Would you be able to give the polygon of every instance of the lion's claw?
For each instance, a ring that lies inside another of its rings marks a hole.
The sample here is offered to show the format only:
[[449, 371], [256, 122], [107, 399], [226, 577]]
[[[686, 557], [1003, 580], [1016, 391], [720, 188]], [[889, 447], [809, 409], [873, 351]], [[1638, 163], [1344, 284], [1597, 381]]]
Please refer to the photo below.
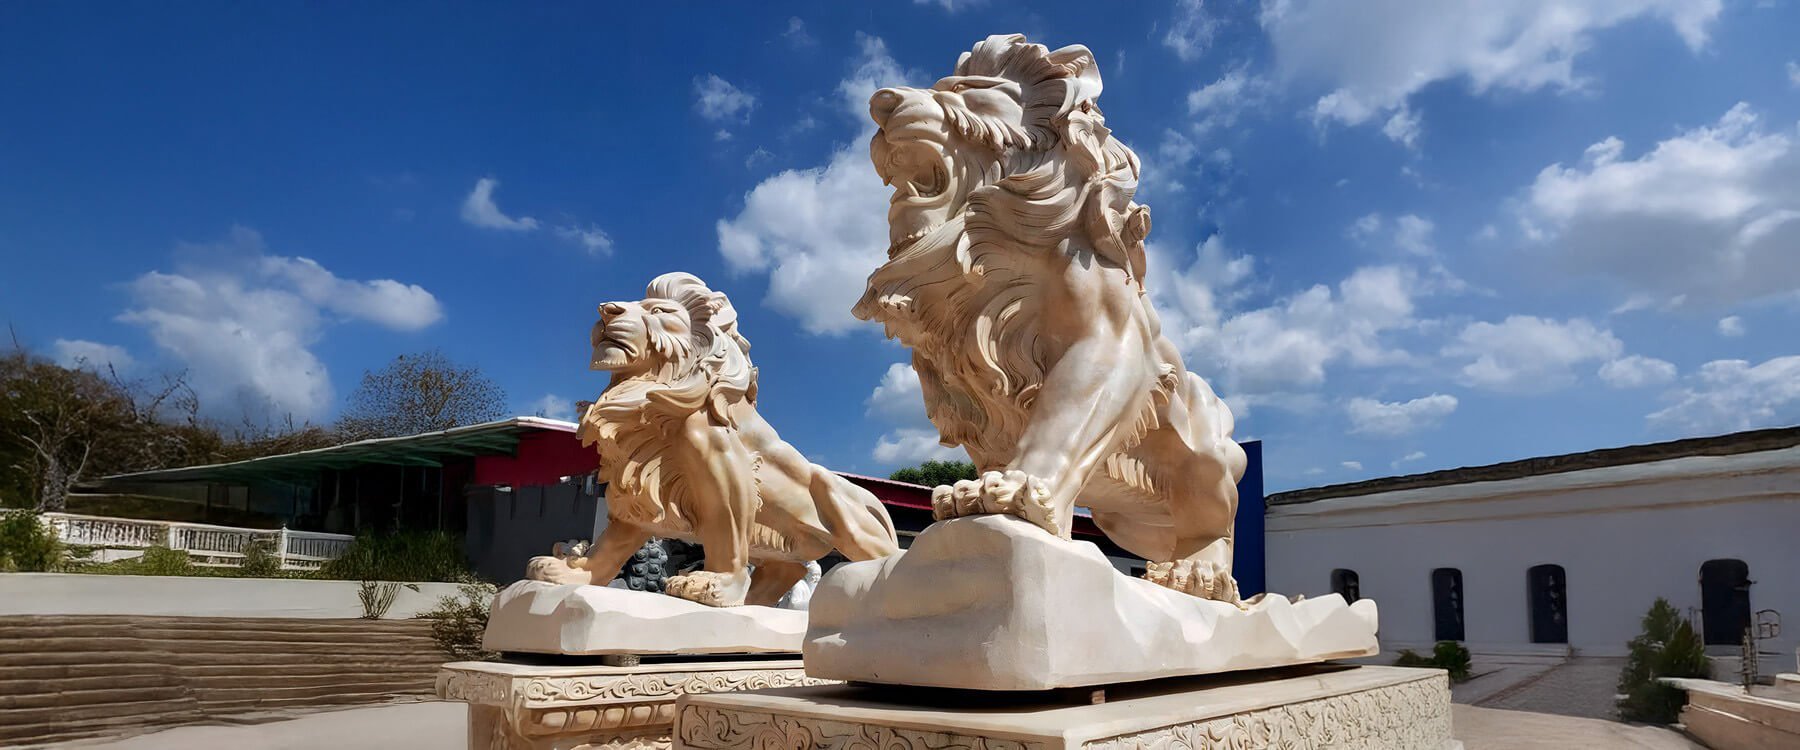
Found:
[[1147, 566], [1144, 578], [1161, 586], [1202, 598], [1237, 604], [1241, 602], [1237, 586], [1227, 567], [1209, 561], [1188, 559], [1169, 562], [1151, 562]]
[[933, 512], [935, 520], [986, 514], [1002, 514], [1018, 516], [1056, 535], [1064, 534], [1051, 501], [1051, 495], [1046, 483], [1021, 471], [1012, 470], [1007, 472], [990, 471], [973, 480], [961, 480], [954, 485], [939, 486], [933, 490]]
[[571, 557], [567, 558], [555, 556], [536, 556], [528, 561], [525, 579], [561, 584], [592, 584], [592, 573], [574, 563], [585, 558]]
[[686, 574], [668, 578], [665, 583], [664, 593], [701, 604], [716, 607], [736, 606], [744, 603], [746, 589], [742, 584], [748, 580], [748, 574], [737, 575], [701, 570], [697, 570]]

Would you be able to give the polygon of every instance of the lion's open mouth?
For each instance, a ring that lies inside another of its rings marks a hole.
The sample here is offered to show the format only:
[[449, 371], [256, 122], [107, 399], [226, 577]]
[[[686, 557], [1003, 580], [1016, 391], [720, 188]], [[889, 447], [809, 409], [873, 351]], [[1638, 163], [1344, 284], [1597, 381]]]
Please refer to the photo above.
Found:
[[942, 195], [950, 186], [949, 170], [944, 156], [938, 149], [927, 143], [916, 141], [893, 144], [877, 135], [874, 163], [885, 184], [895, 188], [891, 202], [912, 201], [932, 201]]

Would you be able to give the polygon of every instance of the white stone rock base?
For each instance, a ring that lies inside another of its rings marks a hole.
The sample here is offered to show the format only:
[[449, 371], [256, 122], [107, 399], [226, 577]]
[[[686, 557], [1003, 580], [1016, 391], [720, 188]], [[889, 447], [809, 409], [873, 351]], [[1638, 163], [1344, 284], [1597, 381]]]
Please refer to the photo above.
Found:
[[1378, 748], [1400, 750], [1450, 750], [1462, 747], [1451, 735], [1451, 703], [1447, 677], [1442, 670], [1316, 665], [1257, 672], [1134, 683], [1095, 691], [1060, 691], [1046, 694], [992, 693], [891, 687], [842, 685], [687, 695], [678, 701], [673, 747], [688, 750], [849, 748], [1007, 750], [1262, 748]]
[[775, 660], [648, 663], [627, 667], [587, 666], [541, 666], [499, 662], [458, 662], [446, 664], [439, 672], [435, 689], [440, 699], [469, 702], [468, 750], [574, 750], [606, 748], [669, 748], [676, 699], [682, 695], [735, 690], [828, 684], [805, 676], [798, 657]]
[[497, 593], [482, 645], [489, 651], [573, 655], [621, 654], [626, 655], [749, 653], [798, 653], [807, 624], [807, 612], [760, 606], [712, 607], [659, 593], [586, 585], [556, 584], [522, 579]]
[[905, 552], [888, 558], [840, 565], [827, 574], [812, 599], [804, 653], [808, 674], [831, 680], [982, 690], [1043, 690], [1283, 666], [1378, 654], [1376, 603], [1367, 599], [1348, 605], [1336, 594], [1298, 602], [1270, 595], [1242, 609], [1230, 603], [1202, 599], [1119, 573], [1094, 544], [1060, 539], [1019, 518], [989, 514], [933, 523]]

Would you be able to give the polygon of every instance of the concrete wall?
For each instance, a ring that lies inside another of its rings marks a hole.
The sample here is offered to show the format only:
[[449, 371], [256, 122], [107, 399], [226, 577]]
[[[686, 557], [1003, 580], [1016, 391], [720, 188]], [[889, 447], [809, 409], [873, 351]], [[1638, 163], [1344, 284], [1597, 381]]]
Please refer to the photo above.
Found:
[[1699, 567], [1709, 559], [1736, 558], [1750, 565], [1752, 610], [1776, 609], [1788, 617], [1786, 632], [1762, 648], [1789, 654], [1800, 638], [1800, 449], [1739, 456], [1680, 459], [1643, 465], [1329, 500], [1274, 508], [1268, 516], [1269, 589], [1288, 594], [1329, 593], [1332, 568], [1356, 570], [1363, 596], [1379, 603], [1384, 648], [1429, 644], [1434, 639], [1430, 572], [1442, 566], [1461, 569], [1464, 581], [1466, 641], [1475, 652], [1530, 648], [1526, 569], [1545, 562], [1564, 566], [1567, 576], [1569, 646], [1587, 655], [1622, 655], [1651, 602], [1660, 595], [1684, 612], [1700, 608]]
[[[358, 582], [286, 579], [125, 576], [44, 573], [0, 573], [0, 615], [132, 615], [267, 618], [358, 618], [362, 616]], [[407, 619], [436, 607], [440, 598], [458, 594], [458, 585], [445, 583], [420, 583], [416, 592], [402, 586], [385, 619]]]

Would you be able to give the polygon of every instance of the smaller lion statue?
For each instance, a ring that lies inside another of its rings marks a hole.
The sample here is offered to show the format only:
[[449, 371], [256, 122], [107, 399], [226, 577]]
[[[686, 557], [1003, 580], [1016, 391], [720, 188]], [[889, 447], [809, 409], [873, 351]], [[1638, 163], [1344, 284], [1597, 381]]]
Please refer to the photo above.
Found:
[[644, 542], [654, 536], [700, 543], [705, 550], [702, 569], [667, 579], [665, 593], [711, 606], [773, 605], [809, 572], [808, 564], [836, 550], [853, 562], [887, 556], [899, 550], [892, 520], [874, 495], [812, 462], [779, 437], [756, 409], [757, 373], [748, 356], [749, 343], [736, 329], [737, 315], [728, 298], [692, 275], [676, 272], [655, 278], [640, 301], [604, 303], [591, 333], [591, 369], [613, 373], [609, 385], [581, 417], [577, 436], [600, 453], [599, 478], [606, 482], [607, 525], [585, 553], [532, 558], [526, 578], [562, 583], [608, 584]]

